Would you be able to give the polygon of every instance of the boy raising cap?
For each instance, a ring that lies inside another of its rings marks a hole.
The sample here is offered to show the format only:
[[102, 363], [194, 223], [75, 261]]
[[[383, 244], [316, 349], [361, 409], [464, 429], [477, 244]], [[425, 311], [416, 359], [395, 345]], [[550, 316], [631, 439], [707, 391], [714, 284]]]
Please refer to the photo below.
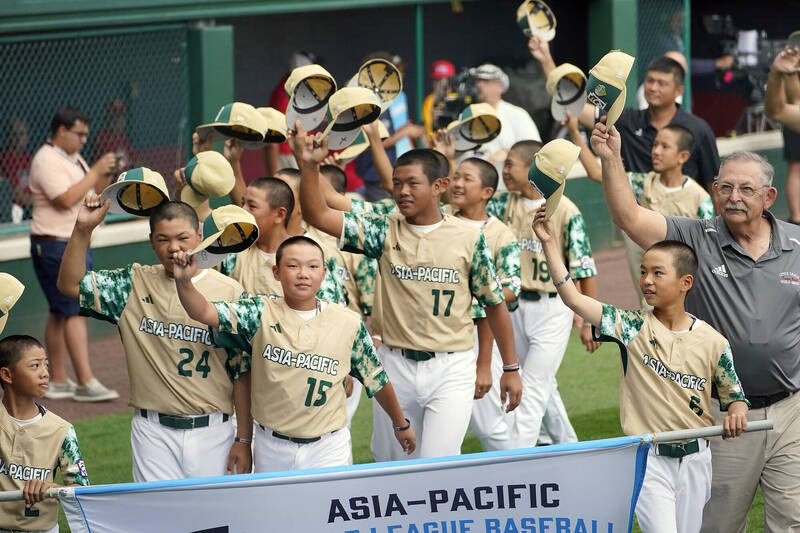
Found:
[[257, 296], [249, 299], [209, 302], [192, 281], [197, 271], [196, 262], [184, 252], [174, 253], [176, 285], [181, 302], [191, 317], [219, 331], [218, 343], [245, 344], [252, 355], [252, 413], [258, 427], [255, 434], [255, 470], [259, 472], [339, 466], [352, 463], [351, 439], [347, 423], [343, 382], [347, 375], [352, 375], [363, 383], [369, 396], [374, 396], [390, 417], [399, 446], [394, 446], [410, 454], [416, 448], [414, 432], [400, 407], [363, 322], [356, 313], [315, 297], [325, 272], [324, 254], [319, 244], [306, 236], [295, 236], [284, 241], [278, 248], [272, 274], [282, 284], [284, 299], [274, 300]]
[[[113, 270], [86, 271], [84, 256], [93, 231], [103, 219], [111, 203], [101, 205], [99, 195], [88, 196], [81, 208], [60, 269], [58, 287], [65, 294], [79, 299], [82, 312], [118, 325], [125, 353], [131, 389], [130, 404], [135, 409], [131, 429], [134, 481], [145, 481], [221, 475], [227, 473], [246, 473], [250, 471], [252, 427], [249, 404], [249, 359], [242, 357], [241, 351], [214, 348], [205, 325], [190, 319], [180, 305], [173, 276], [172, 254], [178, 251], [192, 251], [202, 242], [196, 211], [184, 202], [165, 202], [151, 211], [150, 218], [150, 242], [160, 265], [142, 265], [135, 263]], [[238, 282], [212, 269], [197, 273], [195, 284], [212, 299], [235, 299], [244, 292]], [[238, 429], [230, 420], [236, 406]]]
[[26, 335], [12, 335], [0, 340], [0, 386], [4, 392], [0, 409], [0, 491], [23, 490], [24, 501], [0, 502], [0, 531], [33, 531], [58, 533], [58, 504], [56, 499], [45, 500], [48, 489], [62, 486], [54, 483], [55, 469], [60, 469], [63, 483], [69, 486], [84, 486], [90, 484], [73, 425], [47, 410], [37, 402], [46, 392], [49, 382], [48, 360], [44, 348], [38, 340]]
[[[716, 385], [722, 409], [729, 413], [724, 420], [725, 438], [736, 437], [746, 429], [748, 405], [738, 380], [728, 341], [709, 325], [686, 312], [684, 306], [685, 296], [692, 287], [698, 260], [692, 247], [677, 241], [660, 241], [646, 251], [641, 265], [640, 286], [652, 311], [621, 310], [579, 293], [572, 282], [558, 250], [553, 222], [544, 220], [544, 208], [535, 213], [534, 229], [543, 247], [554, 283], [565, 304], [599, 330], [601, 335], [620, 344], [622, 361], [620, 376], [620, 421], [625, 434], [632, 435], [713, 426], [714, 420], [709, 410], [712, 385]], [[701, 438], [677, 444], [655, 444], [650, 448], [645, 477], [636, 508], [637, 518], [643, 531], [699, 532], [702, 520], [703, 508], [711, 494], [711, 452], [707, 440]]]
[[[419, 434], [418, 457], [458, 455], [469, 421], [474, 393], [476, 355], [473, 351], [474, 339], [471, 311], [472, 295], [485, 309], [505, 362], [511, 369], [500, 380], [501, 399], [509, 396], [508, 410], [513, 410], [519, 402], [520, 384], [510, 321], [489, 249], [480, 229], [451, 216], [442, 216], [438, 197], [448, 187], [447, 178], [436, 177], [441, 169], [440, 159], [429, 150], [411, 150], [398, 158], [394, 171], [393, 194], [399, 212], [386, 215], [344, 213], [328, 207], [320, 189], [319, 164], [327, 154], [327, 144], [320, 135], [308, 136], [300, 128], [292, 141], [297, 159], [302, 169], [301, 200], [307, 222], [340, 239], [340, 245], [347, 250], [361, 253], [379, 260], [381, 329], [383, 340], [379, 350], [382, 362], [392, 377], [401, 405]], [[373, 452], [378, 460], [401, 457], [373, 439]], [[375, 425], [389, 421], [374, 420]]]

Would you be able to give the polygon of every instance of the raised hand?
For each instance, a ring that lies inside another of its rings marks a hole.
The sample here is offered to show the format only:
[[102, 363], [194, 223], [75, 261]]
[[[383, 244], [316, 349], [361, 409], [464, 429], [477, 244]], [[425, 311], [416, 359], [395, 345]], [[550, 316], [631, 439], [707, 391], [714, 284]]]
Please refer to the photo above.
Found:
[[540, 242], [543, 244], [553, 239], [554, 233], [554, 228], [551, 220], [545, 220], [546, 209], [546, 205], [542, 205], [536, 212], [532, 226]]
[[224, 157], [232, 164], [239, 161], [243, 153], [244, 149], [241, 143], [238, 139], [228, 138], [225, 142], [223, 152]]
[[184, 251], [173, 252], [171, 259], [173, 264], [173, 277], [176, 282], [183, 282], [188, 281], [197, 274], [198, 269], [194, 257], [189, 254], [191, 253]]
[[75, 228], [91, 232], [102, 222], [110, 207], [110, 200], [108, 199], [101, 206], [100, 195], [93, 193], [86, 195], [83, 203], [79, 209], [76, 221]]
[[451, 160], [455, 158], [455, 151], [456, 153], [455, 145], [451, 137], [444, 128], [431, 133], [430, 138], [432, 148], [446, 156]]
[[614, 126], [608, 129], [603, 120], [606, 117], [601, 117], [601, 122], [596, 123], [590, 141], [592, 148], [597, 156], [603, 159], [607, 159], [620, 156], [621, 140], [618, 132]]
[[772, 69], [783, 74], [791, 74], [800, 72], [800, 50], [796, 47], [792, 48], [787, 48], [781, 51], [775, 58], [772, 65]]

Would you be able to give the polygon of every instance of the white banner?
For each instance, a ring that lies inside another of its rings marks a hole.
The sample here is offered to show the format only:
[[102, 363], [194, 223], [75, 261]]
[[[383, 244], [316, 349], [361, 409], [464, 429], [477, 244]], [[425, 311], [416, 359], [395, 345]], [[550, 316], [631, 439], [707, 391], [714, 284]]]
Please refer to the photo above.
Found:
[[131, 532], [214, 533], [298, 532], [304, 533], [630, 533], [636, 500], [643, 480], [650, 438], [645, 435], [564, 445], [392, 463], [377, 463], [329, 469], [75, 488], [62, 502], [73, 533]]

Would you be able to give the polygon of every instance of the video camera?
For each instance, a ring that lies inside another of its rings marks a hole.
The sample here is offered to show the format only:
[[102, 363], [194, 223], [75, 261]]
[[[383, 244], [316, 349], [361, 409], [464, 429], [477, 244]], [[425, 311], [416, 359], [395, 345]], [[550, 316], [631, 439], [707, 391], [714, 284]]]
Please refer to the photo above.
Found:
[[454, 76], [449, 81], [441, 90], [434, 94], [434, 102], [433, 107], [435, 112], [438, 116], [434, 122], [434, 129], [446, 128], [448, 124], [457, 119], [460, 113], [468, 106], [477, 101], [478, 92], [475, 83], [475, 78], [472, 73], [472, 69], [467, 68], [463, 68]]

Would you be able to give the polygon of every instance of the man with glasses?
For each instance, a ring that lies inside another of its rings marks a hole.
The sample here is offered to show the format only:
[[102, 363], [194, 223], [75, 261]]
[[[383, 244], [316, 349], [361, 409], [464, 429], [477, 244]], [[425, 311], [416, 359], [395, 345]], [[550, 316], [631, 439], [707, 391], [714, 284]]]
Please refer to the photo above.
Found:
[[[800, 528], [800, 393], [800, 295], [800, 228], [775, 218], [768, 210], [776, 200], [777, 190], [771, 185], [775, 169], [761, 156], [752, 152], [735, 152], [724, 159], [712, 188], [712, 198], [717, 217], [708, 221], [668, 216], [638, 206], [623, 167], [620, 136], [615, 127], [597, 123], [590, 143], [602, 162], [603, 190], [614, 223], [643, 248], [665, 239], [681, 241], [693, 247], [698, 254], [699, 266], [695, 282], [686, 299], [686, 310], [714, 327], [730, 341], [735, 367], [751, 405], [749, 420], [772, 419], [776, 430], [746, 434], [739, 439], [713, 441], [711, 445], [713, 470], [711, 498], [705, 507], [702, 532], [743, 532], [751, 503], [759, 483], [764, 497], [765, 531], [788, 531]], [[712, 403], [712, 410], [718, 425], [723, 419], [718, 400]], [[681, 371], [680, 350], [674, 350], [675, 368], [670, 370]]]
[[[88, 140], [90, 118], [73, 107], [61, 107], [51, 121], [51, 137], [36, 153], [31, 163], [30, 187], [33, 198], [33, 214], [31, 228], [31, 254], [35, 273], [48, 302], [49, 314], [45, 329], [45, 343], [50, 365], [50, 385], [44, 397], [50, 399], [71, 399], [88, 402], [118, 399], [118, 393], [105, 387], [94, 377], [89, 364], [87, 327], [85, 318], [78, 315], [78, 301], [62, 295], [55, 287], [63, 253], [72, 231], [82, 201], [89, 192], [101, 192], [108, 184], [116, 163], [114, 153], [105, 154], [90, 168], [79, 152]], [[66, 376], [65, 363], [67, 351], [71, 358], [78, 382], [74, 383]], [[87, 268], [91, 268], [91, 253], [87, 251]]]

